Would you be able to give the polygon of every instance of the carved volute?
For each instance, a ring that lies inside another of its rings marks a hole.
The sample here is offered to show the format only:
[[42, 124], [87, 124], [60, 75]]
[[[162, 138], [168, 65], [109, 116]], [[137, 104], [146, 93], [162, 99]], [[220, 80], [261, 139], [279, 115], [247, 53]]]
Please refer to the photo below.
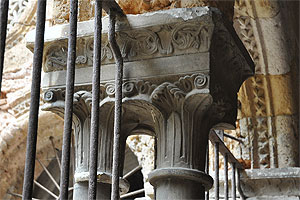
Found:
[[[244, 80], [253, 74], [254, 65], [242, 44], [233, 30], [231, 23], [227, 22], [218, 10], [205, 7], [186, 9], [176, 9], [148, 14], [127, 17], [128, 22], [119, 22], [117, 29], [117, 38], [124, 60], [123, 107], [122, 114], [122, 145], [125, 145], [126, 137], [131, 134], [149, 134], [156, 137], [156, 169], [150, 175], [150, 182], [157, 190], [156, 199], [165, 199], [165, 190], [178, 189], [182, 199], [202, 199], [204, 189], [212, 187], [212, 179], [204, 173], [205, 157], [209, 130], [214, 127], [226, 128], [235, 126], [237, 107], [237, 93]], [[93, 45], [92, 30], [92, 22], [85, 22], [78, 25], [80, 30], [76, 63], [76, 92], [74, 96], [74, 126], [77, 172], [88, 172], [89, 121], [90, 115]], [[101, 90], [100, 115], [100, 127], [98, 168], [99, 172], [110, 174], [111, 169], [113, 130], [113, 113], [115, 88], [114, 81], [114, 62], [111, 50], [107, 40], [107, 18], [103, 19]], [[45, 96], [45, 108], [61, 115], [64, 104], [64, 92], [66, 60], [66, 42], [63, 38], [68, 25], [50, 27], [51, 31], [63, 32], [59, 41], [51, 35], [46, 35], [47, 41], [43, 68], [45, 72], [42, 86], [46, 89]], [[177, 188], [183, 177], [187, 184], [183, 187]], [[32, 44], [29, 39], [28, 45]], [[54, 89], [59, 87], [63, 89]]]

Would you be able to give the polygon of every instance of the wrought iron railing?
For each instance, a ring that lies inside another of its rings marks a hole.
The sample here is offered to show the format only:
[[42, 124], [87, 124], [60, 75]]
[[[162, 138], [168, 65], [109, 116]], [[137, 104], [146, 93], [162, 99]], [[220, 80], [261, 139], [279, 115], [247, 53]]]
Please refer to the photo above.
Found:
[[[220, 165], [219, 154], [222, 154], [224, 159], [224, 199], [227, 200], [229, 199], [229, 186], [228, 167], [228, 163], [232, 164], [231, 165], [232, 175], [231, 182], [232, 190], [231, 188], [232, 194], [232, 199], [235, 200], [236, 198], [236, 188], [238, 189], [241, 199], [246, 199], [241, 189], [240, 180], [240, 171], [244, 169], [243, 165], [239, 162], [227, 147], [224, 142], [224, 137], [230, 138], [239, 142], [243, 142], [241, 140], [225, 133], [222, 131], [212, 130], [209, 135], [209, 139], [212, 144], [214, 148], [214, 168], [215, 172], [214, 185], [215, 192], [214, 196], [216, 200], [218, 200], [220, 195], [219, 174]], [[209, 148], [207, 151], [206, 173], [209, 173]], [[206, 193], [206, 199], [209, 199], [209, 190]]]
[[[99, 124], [100, 74], [101, 56], [101, 36], [102, 26], [101, 22], [102, 12], [102, 7], [108, 13], [110, 20], [109, 37], [109, 41], [112, 48], [116, 63], [115, 82], [116, 87], [115, 100], [114, 142], [113, 147], [112, 193], [111, 199], [120, 199], [119, 186], [120, 134], [122, 99], [122, 87], [123, 61], [120, 50], [117, 44], [115, 36], [115, 31], [116, 15], [124, 15], [114, 0], [95, 0], [95, 19], [94, 42], [92, 98], [91, 131], [90, 144], [89, 191], [88, 199], [96, 199], [97, 173], [97, 163]], [[36, 31], [33, 64], [31, 95], [29, 122], [27, 140], [26, 159], [23, 190], [22, 199], [33, 199], [32, 195], [34, 180], [34, 173], [36, 157], [36, 151], [37, 135], [41, 77], [43, 54], [45, 25], [46, 11], [46, 0], [38, 0]], [[76, 49], [77, 27], [78, 0], [70, 0], [70, 30], [68, 40], [68, 53], [67, 66], [65, 111], [62, 156], [61, 164], [60, 193], [60, 197], [53, 194], [53, 198], [68, 199], [69, 185], [70, 155], [71, 145], [72, 123], [74, 84], [75, 69]], [[211, 131], [209, 139], [214, 146], [215, 154], [215, 199], [219, 199], [220, 188], [219, 185], [219, 152], [224, 156], [225, 192], [225, 199], [229, 199], [228, 168], [228, 161], [231, 165], [232, 171], [232, 198], [236, 200], [236, 184], [242, 200], [244, 196], [240, 188], [239, 174], [243, 167], [224, 144], [221, 136], [214, 131]], [[2, 78], [7, 24], [8, 0], [1, 0], [0, 27], [1, 40], [0, 45], [0, 93]], [[124, 198], [142, 191], [136, 191], [122, 196]], [[223, 136], [229, 137], [236, 140], [241, 141], [233, 137], [222, 132]], [[206, 173], [209, 173], [208, 168], [209, 164], [207, 155]], [[206, 199], [209, 199], [209, 192], [207, 192]], [[45, 166], [41, 163], [41, 166], [47, 171]], [[238, 175], [236, 180], [236, 170]], [[36, 181], [35, 184], [40, 185]]]

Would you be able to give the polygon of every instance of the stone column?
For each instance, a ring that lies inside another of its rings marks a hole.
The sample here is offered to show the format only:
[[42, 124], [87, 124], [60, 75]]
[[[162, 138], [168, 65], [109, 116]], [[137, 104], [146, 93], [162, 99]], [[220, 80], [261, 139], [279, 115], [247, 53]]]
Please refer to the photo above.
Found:
[[297, 2], [271, 1], [268, 0], [264, 1], [238, 1], [235, 7], [235, 17], [234, 21], [235, 27], [242, 41], [255, 62], [256, 68], [255, 76], [246, 81], [239, 92], [239, 97], [241, 108], [239, 119], [241, 135], [245, 142], [241, 147], [242, 158], [251, 162], [251, 168], [275, 168], [294, 167], [299, 166], [299, 144], [298, 109], [299, 105], [298, 94], [298, 78], [299, 52], [297, 26], [299, 28], [298, 19], [296, 14], [298, 9]]
[[[213, 101], [211, 95], [206, 93], [208, 84], [208, 76], [202, 74], [196, 75], [183, 77], [179, 82], [174, 84], [168, 83], [164, 83], [154, 90], [152, 97], [153, 103], [161, 110], [163, 114], [159, 121], [159, 126], [157, 131], [156, 160], [156, 169], [149, 175], [150, 183], [156, 188], [156, 199], [203, 199], [205, 189], [211, 189], [214, 180], [208, 175], [204, 173], [204, 169], [206, 148], [208, 140], [207, 136], [210, 128], [209, 111]], [[186, 91], [191, 89], [191, 93]], [[184, 88], [188, 86], [192, 88]]]
[[[231, 24], [217, 9], [205, 7], [181, 8], [139, 15], [127, 15], [127, 21], [119, 22], [117, 28], [117, 40], [124, 58], [123, 113], [122, 131], [125, 135], [145, 133], [155, 136], [157, 141], [156, 152], [156, 168], [149, 177], [150, 182], [154, 185], [157, 199], [203, 199], [205, 189], [209, 189], [212, 185], [212, 179], [204, 173], [206, 148], [208, 141], [208, 136], [210, 128], [234, 128], [237, 114], [237, 93], [244, 80], [253, 74], [254, 64], [235, 32]], [[101, 111], [104, 115], [100, 117], [101, 131], [100, 146], [99, 153], [107, 157], [101, 157], [99, 172], [106, 175], [110, 173], [112, 118], [111, 111], [114, 100], [114, 62], [107, 39], [108, 20], [104, 17], [103, 22], [101, 97]], [[59, 88], [65, 84], [66, 54], [66, 41], [65, 36], [68, 25], [52, 26], [46, 33], [45, 38], [48, 42], [45, 47], [44, 62], [43, 68], [45, 72], [42, 84], [44, 88]], [[81, 145], [76, 155], [77, 159], [82, 159], [76, 169], [82, 180], [85, 184], [82, 188], [82, 194], [86, 194], [88, 171], [89, 111], [90, 92], [76, 92], [75, 97], [81, 99], [75, 101], [75, 120], [75, 136]], [[84, 90], [89, 91], [91, 87], [91, 83], [93, 52], [93, 21], [79, 23], [77, 29], [81, 30], [78, 40], [76, 64], [76, 91]], [[28, 38], [28, 47], [33, 45], [33, 38], [30, 34]], [[52, 32], [62, 33], [53, 38]]]
[[[79, 91], [74, 94], [74, 110], [73, 121], [74, 139], [72, 143], [73, 152], [74, 184], [73, 199], [76, 200], [86, 199], [88, 195], [89, 167], [90, 129], [90, 120], [91, 103], [92, 97], [90, 91]], [[111, 184], [112, 162], [113, 140], [113, 104], [111, 103], [101, 107], [101, 118], [99, 134], [99, 141], [98, 170], [97, 199], [110, 199], [111, 195]], [[64, 95], [65, 91], [60, 89], [50, 89], [44, 93], [44, 100], [47, 102], [42, 109], [51, 111], [63, 117], [64, 111]], [[126, 193], [129, 189], [129, 183], [121, 178], [120, 183], [120, 193]], [[121, 157], [124, 157], [125, 148], [122, 148]], [[121, 169], [123, 169], [123, 162], [121, 162]], [[125, 144], [124, 139], [122, 144]]]

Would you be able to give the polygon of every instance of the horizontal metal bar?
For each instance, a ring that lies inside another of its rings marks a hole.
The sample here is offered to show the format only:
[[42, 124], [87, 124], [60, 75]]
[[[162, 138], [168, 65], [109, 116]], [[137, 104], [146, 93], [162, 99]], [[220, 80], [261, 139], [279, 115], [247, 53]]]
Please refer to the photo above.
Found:
[[127, 178], [135, 173], [141, 169], [142, 169], [142, 165], [141, 167], [140, 165], [136, 167], [123, 176], [123, 179], [127, 179]]
[[127, 198], [141, 193], [145, 192], [145, 189], [139, 189], [141, 190], [137, 190], [123, 195], [122, 194], [120, 198], [122, 199], [123, 198]]
[[224, 132], [224, 134], [223, 132], [224, 137], [228, 137], [229, 138], [237, 141], [241, 143], [243, 143], [243, 141], [242, 140], [231, 135]]
[[240, 169], [244, 169], [243, 165], [239, 163], [239, 162], [234, 156], [231, 152], [226, 146], [220, 137], [216, 134], [214, 130], [211, 130], [209, 136], [209, 140], [210, 140], [212, 144], [219, 143], [219, 150], [222, 155], [225, 156], [226, 153], [228, 156], [228, 160], [230, 163], [234, 163], [236, 164], [236, 168]]
[[54, 193], [44, 186], [35, 180], [34, 183], [43, 190], [45, 191], [50, 195], [56, 199], [58, 199], [58, 196], [54, 194]]
[[[16, 197], [22, 198], [22, 196], [23, 195], [12, 192], [9, 191], [8, 194], [9, 194]], [[42, 199], [32, 198], [32, 200], [40, 200]]]
[[58, 184], [52, 175], [44, 164], [38, 159], [37, 160], [47, 174], [48, 176], [54, 184], [59, 191], [60, 189], [60, 188]]

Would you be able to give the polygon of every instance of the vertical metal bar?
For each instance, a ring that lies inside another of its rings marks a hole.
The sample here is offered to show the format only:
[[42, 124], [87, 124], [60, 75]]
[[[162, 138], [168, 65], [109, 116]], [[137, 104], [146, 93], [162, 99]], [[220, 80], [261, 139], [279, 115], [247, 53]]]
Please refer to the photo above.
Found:
[[73, 106], [74, 86], [75, 70], [76, 48], [77, 24], [78, 4], [78, 0], [70, 0], [70, 29], [68, 41], [68, 50], [67, 69], [66, 88], [65, 103], [64, 124], [64, 128], [63, 141], [61, 170], [60, 191], [60, 199], [63, 200], [68, 199], [69, 174], [70, 166], [70, 150], [72, 130], [72, 124]]
[[240, 174], [240, 170], [242, 169], [237, 169], [237, 185], [240, 196], [241, 199], [244, 200], [246, 199], [246, 197], [243, 192], [241, 187]]
[[217, 141], [215, 144], [214, 150], [215, 150], [214, 154], [215, 152], [215, 199], [218, 200], [219, 200], [219, 144]]
[[116, 64], [115, 79], [115, 103], [114, 134], [113, 155], [112, 178], [112, 189], [111, 200], [120, 200], [119, 187], [119, 176], [120, 174], [119, 169], [120, 164], [119, 160], [120, 156], [120, 138], [121, 126], [122, 98], [123, 64], [123, 59], [120, 50], [116, 41], [115, 34], [116, 13], [111, 10], [109, 13], [109, 40], [114, 56]]
[[4, 60], [5, 46], [7, 31], [7, 22], [8, 16], [9, 0], [1, 0], [0, 9], [0, 35], [1, 39], [0, 44], [0, 92], [1, 94], [2, 82], [2, 77], [4, 65]]
[[98, 147], [99, 123], [99, 115], [100, 93], [100, 82], [101, 50], [101, 44], [102, 22], [101, 20], [102, 16], [102, 0], [95, 0], [95, 7], [94, 40], [94, 48], [93, 63], [92, 96], [91, 126], [90, 147], [89, 179], [89, 193], [88, 191], [89, 200], [93, 200], [96, 199], [97, 185], [97, 169]]
[[[206, 155], [206, 164], [205, 169], [206, 167], [205, 172], [207, 174], [209, 174], [209, 143], [207, 144]], [[209, 200], [209, 190], [206, 191], [205, 200]]]
[[44, 43], [45, 21], [46, 15], [46, 0], [39, 0], [38, 3], [37, 15], [36, 30], [35, 42], [33, 62], [32, 80], [31, 91], [31, 96], [30, 109], [28, 129], [27, 139], [26, 156], [25, 169], [24, 173], [23, 194], [23, 200], [32, 199], [32, 194], [34, 174], [36, 153], [37, 134], [38, 126], [38, 120], [40, 97], [40, 92], [41, 74], [43, 53]]
[[225, 181], [224, 182], [224, 192], [225, 200], [228, 200], [229, 193], [228, 180], [228, 154], [225, 154], [224, 159], [224, 177]]
[[231, 164], [232, 168], [232, 199], [235, 200], [236, 200], [236, 176], [235, 178], [236, 168], [235, 163], [233, 163]]

